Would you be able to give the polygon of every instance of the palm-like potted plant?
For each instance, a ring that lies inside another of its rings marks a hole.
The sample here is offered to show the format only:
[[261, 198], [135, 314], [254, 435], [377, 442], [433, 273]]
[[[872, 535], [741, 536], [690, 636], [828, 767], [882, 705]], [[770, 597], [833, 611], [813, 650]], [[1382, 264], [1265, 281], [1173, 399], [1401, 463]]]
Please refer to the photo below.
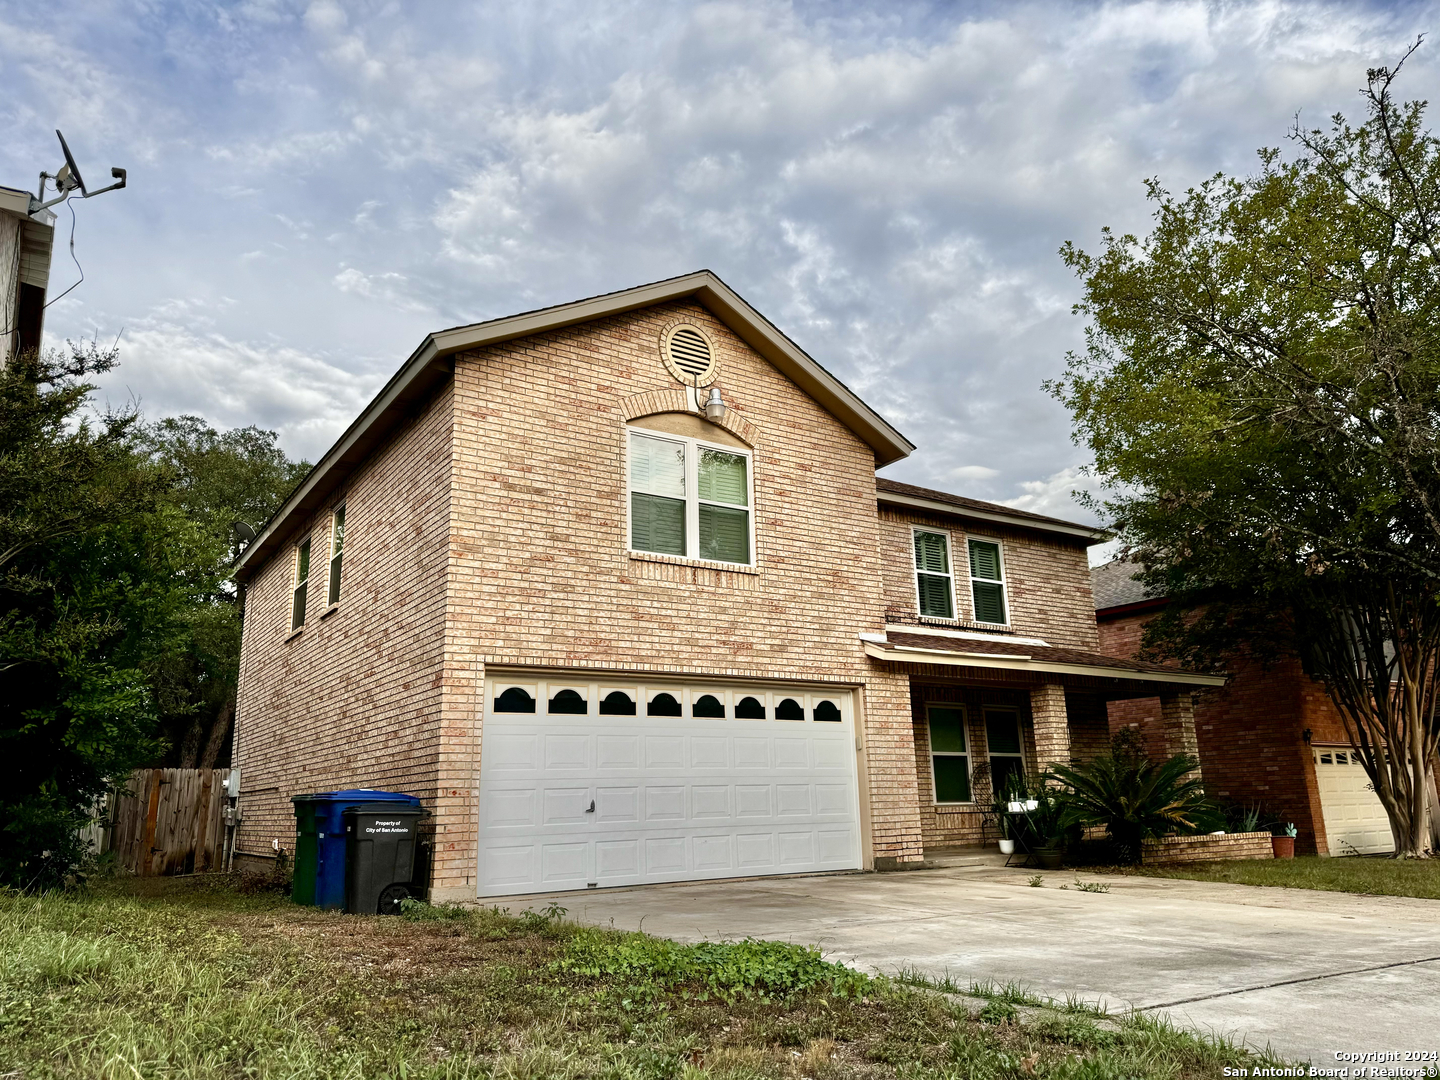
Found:
[[1205, 800], [1200, 780], [1191, 774], [1199, 769], [1196, 759], [1180, 754], [1158, 764], [1143, 756], [1124, 753], [1110, 753], [1078, 766], [1055, 765], [1045, 777], [1063, 786], [1060, 801], [1070, 822], [1080, 825], [1104, 825], [1119, 862], [1132, 863], [1140, 860], [1142, 841], [1151, 837], [1196, 831], [1212, 811]]
[[1078, 826], [1064, 800], [1059, 795], [1042, 793], [1039, 798], [1028, 800], [1024, 819], [1031, 838], [1030, 851], [1042, 869], [1059, 869], [1063, 863], [1065, 847], [1073, 832], [1078, 832]]
[[1283, 827], [1283, 835], [1277, 834], [1272, 835], [1272, 849], [1273, 857], [1277, 859], [1289, 859], [1294, 857], [1295, 842], [1298, 831], [1294, 823], [1286, 823]]

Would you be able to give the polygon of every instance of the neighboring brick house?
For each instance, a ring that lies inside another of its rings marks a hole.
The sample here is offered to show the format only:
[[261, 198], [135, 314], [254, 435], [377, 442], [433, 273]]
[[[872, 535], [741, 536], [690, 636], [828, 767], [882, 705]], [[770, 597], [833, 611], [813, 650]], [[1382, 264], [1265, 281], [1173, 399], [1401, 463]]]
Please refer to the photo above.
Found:
[[[1261, 804], [1270, 817], [1297, 825], [1297, 852], [1337, 855], [1393, 851], [1393, 841], [1385, 813], [1349, 743], [1343, 721], [1322, 685], [1304, 673], [1295, 657], [1265, 667], [1240, 653], [1228, 660], [1226, 685], [1200, 694], [1195, 709], [1195, 727], [1207, 794], [1243, 805]], [[1135, 564], [1116, 560], [1091, 572], [1101, 651], [1116, 657], [1135, 657], [1140, 650], [1142, 629], [1167, 603], [1167, 599], [1147, 596]], [[1165, 755], [1158, 701], [1134, 700], [1109, 705], [1111, 729], [1138, 727], [1153, 758]]]
[[403, 790], [423, 797], [436, 833], [430, 895], [453, 899], [605, 885], [919, 864], [926, 847], [981, 839], [983, 810], [973, 781], [1085, 755], [1106, 743], [1106, 702], [1162, 692], [1179, 744], [1194, 745], [1188, 692], [1220, 680], [1099, 655], [1085, 551], [1103, 535], [1090, 528], [880, 479], [874, 470], [906, 456], [914, 446], [712, 274], [703, 272], [584, 301], [430, 335], [267, 524], [237, 564], [247, 594], [234, 758], [243, 775], [238, 854], [260, 859], [293, 842], [291, 795], [348, 786]]

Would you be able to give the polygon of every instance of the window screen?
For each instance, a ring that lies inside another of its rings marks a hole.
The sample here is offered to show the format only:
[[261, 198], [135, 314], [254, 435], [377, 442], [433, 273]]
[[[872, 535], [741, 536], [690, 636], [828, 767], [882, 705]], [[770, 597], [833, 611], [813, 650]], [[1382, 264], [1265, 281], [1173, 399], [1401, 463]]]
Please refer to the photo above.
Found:
[[969, 754], [964, 709], [957, 707], [932, 705], [928, 709], [930, 744], [935, 791], [935, 802], [940, 803], [967, 803], [971, 801]]

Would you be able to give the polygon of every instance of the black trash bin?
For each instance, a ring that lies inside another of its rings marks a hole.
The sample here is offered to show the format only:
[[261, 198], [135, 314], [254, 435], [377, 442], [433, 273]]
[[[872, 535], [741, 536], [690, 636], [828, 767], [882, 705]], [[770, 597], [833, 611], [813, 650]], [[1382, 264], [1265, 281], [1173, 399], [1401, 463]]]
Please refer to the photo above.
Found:
[[420, 808], [388, 803], [367, 803], [344, 810], [346, 834], [346, 874], [345, 911], [358, 914], [399, 914], [402, 900], [413, 894], [419, 822], [428, 812]]

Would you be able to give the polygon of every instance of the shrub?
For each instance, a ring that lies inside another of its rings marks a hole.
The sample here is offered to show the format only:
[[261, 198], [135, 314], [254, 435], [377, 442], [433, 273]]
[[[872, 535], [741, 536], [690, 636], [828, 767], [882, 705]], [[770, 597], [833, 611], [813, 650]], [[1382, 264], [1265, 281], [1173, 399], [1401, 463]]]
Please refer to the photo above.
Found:
[[1078, 766], [1054, 766], [1045, 777], [1064, 786], [1060, 798], [1069, 821], [1081, 826], [1104, 826], [1120, 862], [1133, 863], [1139, 860], [1142, 840], [1154, 836], [1194, 832], [1207, 825], [1214, 810], [1205, 802], [1200, 780], [1186, 775], [1199, 767], [1194, 758], [1180, 754], [1158, 764], [1137, 753], [1113, 752]]

